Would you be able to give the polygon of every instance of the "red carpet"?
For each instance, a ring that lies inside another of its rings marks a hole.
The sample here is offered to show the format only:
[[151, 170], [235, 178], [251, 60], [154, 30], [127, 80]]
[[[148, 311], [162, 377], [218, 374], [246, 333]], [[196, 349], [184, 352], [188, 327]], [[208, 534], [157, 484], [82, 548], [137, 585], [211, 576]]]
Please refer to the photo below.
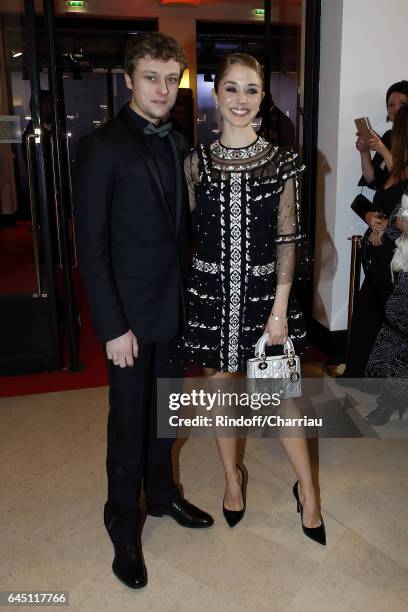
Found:
[[102, 347], [95, 334], [91, 322], [89, 308], [84, 289], [77, 273], [74, 276], [75, 296], [80, 308], [81, 315], [80, 352], [80, 363], [85, 367], [83, 371], [73, 373], [67, 370], [57, 372], [4, 377], [0, 377], [0, 397], [6, 397], [67, 390], [103, 386], [108, 384], [107, 370]]
[[14, 227], [0, 228], [0, 294], [21, 294], [32, 293], [36, 291], [36, 280], [34, 260], [33, 238], [31, 221], [18, 221]]

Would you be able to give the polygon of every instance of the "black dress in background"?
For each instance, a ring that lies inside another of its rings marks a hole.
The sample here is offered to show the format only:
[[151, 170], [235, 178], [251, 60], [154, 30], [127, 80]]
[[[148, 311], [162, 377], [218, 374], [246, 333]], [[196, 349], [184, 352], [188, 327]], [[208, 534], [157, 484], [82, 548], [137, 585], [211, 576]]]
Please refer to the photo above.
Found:
[[[367, 378], [382, 378], [381, 387], [377, 402], [377, 409], [371, 413], [373, 419], [372, 424], [385, 424], [394, 409], [399, 409], [401, 414], [406, 410], [408, 402], [407, 392], [408, 388], [408, 272], [399, 272], [396, 276], [394, 291], [386, 303], [385, 312], [385, 321], [376, 340], [367, 365], [366, 374]], [[389, 415], [381, 422], [376, 421], [386, 410], [390, 411]]]
[[[393, 290], [390, 266], [395, 247], [395, 237], [388, 231], [383, 234], [383, 241], [381, 246], [374, 246], [367, 241], [371, 231], [369, 227], [364, 237], [362, 258], [365, 278], [355, 302], [351, 326], [350, 346], [347, 367], [342, 377], [349, 378], [359, 378], [364, 377], [368, 360], [379, 332], [385, 320], [385, 305]], [[380, 189], [375, 193], [372, 210], [382, 212], [387, 218], [391, 215], [399, 204], [404, 191], [404, 183], [400, 182], [386, 189]]]
[[269, 126], [266, 128], [263, 121], [259, 131], [259, 135], [269, 142], [278, 146], [288, 148], [290, 147], [296, 149], [297, 145], [295, 127], [291, 120], [284, 112], [274, 105], [271, 105], [269, 112]]

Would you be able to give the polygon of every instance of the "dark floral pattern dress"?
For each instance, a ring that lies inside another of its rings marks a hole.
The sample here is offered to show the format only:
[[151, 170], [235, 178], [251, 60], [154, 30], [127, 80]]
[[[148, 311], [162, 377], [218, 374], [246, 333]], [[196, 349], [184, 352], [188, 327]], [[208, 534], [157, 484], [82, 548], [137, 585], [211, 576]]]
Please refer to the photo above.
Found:
[[[398, 271], [394, 276], [393, 292], [388, 299], [385, 306], [385, 320], [378, 335], [369, 358], [365, 374], [370, 379], [381, 379], [380, 388], [377, 400], [377, 410], [388, 408], [399, 409], [401, 415], [405, 411], [408, 405], [408, 271]], [[386, 234], [393, 243], [395, 249], [395, 240], [401, 236], [401, 232], [395, 228], [395, 220], [398, 214], [403, 193], [408, 194], [408, 181], [405, 180], [387, 190], [396, 192], [396, 204], [394, 200], [394, 210], [390, 216], [390, 222]]]

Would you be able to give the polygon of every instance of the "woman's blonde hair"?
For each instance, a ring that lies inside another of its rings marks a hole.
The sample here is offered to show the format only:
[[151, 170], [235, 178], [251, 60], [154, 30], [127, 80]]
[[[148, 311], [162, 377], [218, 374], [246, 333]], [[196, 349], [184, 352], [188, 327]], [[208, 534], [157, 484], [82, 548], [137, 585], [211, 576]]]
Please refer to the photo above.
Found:
[[214, 83], [215, 92], [217, 92], [221, 81], [232, 65], [242, 65], [253, 69], [258, 75], [262, 85], [264, 81], [264, 75], [263, 68], [255, 57], [245, 53], [235, 53], [223, 57], [217, 67]]

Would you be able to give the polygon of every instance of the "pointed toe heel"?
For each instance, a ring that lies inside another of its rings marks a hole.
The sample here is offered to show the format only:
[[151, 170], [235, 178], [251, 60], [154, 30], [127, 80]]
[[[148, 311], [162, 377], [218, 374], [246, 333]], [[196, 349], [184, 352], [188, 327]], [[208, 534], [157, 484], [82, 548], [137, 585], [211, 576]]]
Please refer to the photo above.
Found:
[[245, 509], [244, 509], [237, 511], [227, 510], [223, 504], [223, 514], [225, 519], [227, 523], [231, 528], [237, 525], [242, 519], [245, 513]]
[[305, 527], [303, 523], [303, 507], [300, 500], [298, 489], [298, 485], [299, 481], [296, 481], [293, 487], [293, 493], [296, 500], [297, 506], [297, 511], [301, 516], [301, 522], [302, 528], [304, 535], [316, 542], [324, 546], [326, 545], [326, 535], [324, 523], [321, 516], [321, 524], [317, 527], [314, 528], [310, 527]]
[[224, 503], [222, 507], [224, 517], [227, 523], [231, 528], [237, 525], [241, 521], [245, 514], [246, 508], [246, 493], [248, 477], [247, 469], [243, 470], [237, 463], [237, 468], [241, 473], [242, 478], [241, 489], [242, 496], [244, 505], [242, 509], [237, 511], [231, 510], [226, 509]]

